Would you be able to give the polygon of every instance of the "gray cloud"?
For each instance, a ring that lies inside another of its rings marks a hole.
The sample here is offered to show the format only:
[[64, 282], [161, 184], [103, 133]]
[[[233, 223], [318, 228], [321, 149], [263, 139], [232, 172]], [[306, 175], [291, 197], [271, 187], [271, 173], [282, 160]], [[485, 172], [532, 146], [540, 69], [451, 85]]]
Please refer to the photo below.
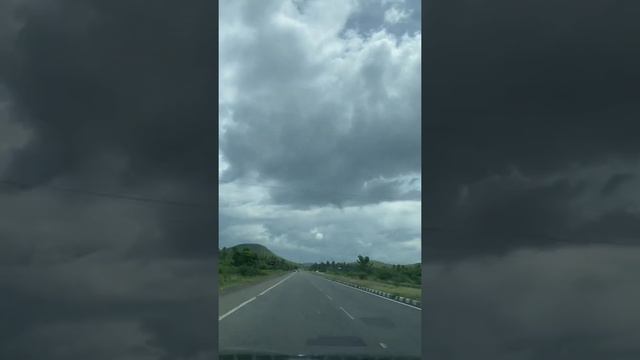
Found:
[[638, 209], [637, 172], [639, 148], [633, 134], [637, 133], [638, 101], [631, 94], [640, 74], [633, 64], [640, 60], [636, 45], [640, 30], [636, 20], [640, 7], [592, 2], [559, 1], [552, 4], [533, 1], [518, 2], [518, 7], [507, 1], [492, 2], [491, 6], [464, 0], [428, 3], [425, 12], [425, 60], [424, 113], [423, 147], [424, 151], [424, 251], [425, 299], [423, 356], [441, 359], [599, 359], [603, 358], [634, 359], [640, 352], [636, 345], [640, 321], [634, 309], [639, 292], [631, 279], [638, 276]]
[[[274, 181], [286, 187], [286, 191], [271, 191], [275, 201], [291, 204], [340, 204], [354, 197], [345, 194], [357, 194], [359, 201], [367, 202], [367, 192], [361, 191], [364, 182], [383, 176], [390, 177], [419, 172], [420, 165], [420, 107], [418, 97], [420, 93], [420, 37], [398, 38], [382, 31], [365, 38], [354, 33], [343, 37], [339, 34], [353, 10], [345, 1], [339, 6], [314, 2], [303, 14], [283, 5], [283, 13], [295, 20], [278, 22], [275, 10], [256, 23], [244, 23], [245, 28], [229, 30], [221, 39], [222, 96], [220, 107], [229, 114], [220, 143], [221, 151], [229, 167], [222, 176], [223, 182], [244, 178], [255, 174], [263, 181]], [[241, 15], [235, 15], [233, 6], [222, 7], [222, 25]], [[292, 23], [299, 20], [300, 32]], [[228, 82], [224, 80], [226, 72], [230, 74]], [[240, 14], [250, 10], [236, 10]], [[312, 20], [313, 16], [319, 16], [320, 20]]]
[[[392, 4], [364, 1], [270, 1], [258, 8], [246, 0], [221, 3], [220, 46], [220, 247], [246, 242], [257, 242], [294, 261], [353, 261], [358, 254], [366, 254], [377, 260], [405, 263], [419, 263], [419, 210], [421, 194], [420, 117], [421, 40], [418, 2]], [[384, 23], [384, 11], [393, 5], [413, 15], [393, 26]]]
[[529, 0], [515, 9], [502, 0], [490, 7], [476, 6], [466, 1], [431, 3], [426, 11], [425, 27], [430, 36], [425, 42], [425, 51], [432, 55], [425, 59], [425, 76], [430, 79], [429, 86], [425, 86], [425, 101], [432, 105], [425, 108], [425, 155], [424, 164], [430, 164], [432, 171], [425, 173], [425, 181], [439, 192], [431, 195], [433, 207], [429, 207], [430, 219], [438, 221], [440, 209], [462, 184], [475, 181], [513, 165], [526, 175], [562, 170], [573, 164], [580, 165], [620, 158], [634, 158], [639, 149], [633, 137], [638, 110], [635, 98], [629, 95], [640, 74], [632, 65], [639, 56], [633, 44], [640, 30], [634, 20], [639, 10], [633, 7], [620, 8], [588, 1], [576, 12], [573, 1], [559, 1], [551, 8]]
[[[222, 200], [226, 198], [227, 202], [221, 203], [220, 218], [220, 246], [231, 246], [235, 244], [249, 241], [263, 244], [283, 256], [300, 261], [314, 261], [332, 259], [336, 261], [351, 261], [359, 253], [366, 253], [377, 260], [406, 263], [418, 262], [420, 251], [420, 203], [412, 200], [388, 202], [363, 206], [327, 207], [315, 207], [306, 209], [294, 208], [284, 205], [273, 204], [268, 198], [263, 202], [253, 193], [244, 194], [243, 187], [229, 184], [221, 187]], [[314, 235], [314, 230], [323, 234], [322, 239], [317, 239]], [[232, 196], [239, 197], [231, 201]]]
[[[595, 167], [607, 162], [636, 160], [640, 149], [633, 137], [638, 108], [636, 99], [628, 95], [638, 76], [637, 68], [630, 66], [639, 55], [628, 46], [636, 38], [630, 34], [640, 31], [633, 20], [638, 9], [630, 8], [623, 10], [589, 2], [577, 13], [569, 0], [556, 3], [552, 10], [534, 2], [525, 2], [517, 10], [500, 1], [491, 10], [462, 1], [433, 3], [427, 11], [430, 21], [424, 21], [431, 37], [425, 40], [426, 51], [433, 55], [425, 59], [425, 70], [430, 82], [425, 88], [425, 100], [431, 105], [424, 110], [426, 119], [423, 142], [426, 158], [422, 161], [431, 168], [425, 175], [425, 182], [434, 190], [424, 195], [430, 226], [440, 226], [458, 209], [450, 207], [461, 188], [515, 168], [526, 177], [541, 177], [564, 173], [570, 168]], [[606, 19], [596, 16], [604, 11], [617, 15]]]
[[[0, 357], [31, 359], [199, 359], [213, 356], [216, 349], [215, 239], [216, 223], [214, 207], [216, 110], [210, 94], [215, 94], [215, 3], [197, 1], [185, 7], [162, 3], [149, 4], [138, 1], [45, 2], [28, 0], [0, 2], [0, 178], [25, 183], [24, 188], [0, 184], [0, 239], [2, 312], [9, 315], [0, 327]], [[89, 195], [83, 191], [108, 193], [211, 205], [198, 208]], [[81, 192], [59, 191], [60, 187], [77, 189]]]
[[611, 358], [630, 359], [636, 357], [640, 349], [636, 340], [640, 331], [640, 320], [635, 310], [640, 294], [634, 280], [638, 270], [638, 247], [589, 246], [585, 247], [563, 247], [544, 250], [519, 250], [507, 255], [460, 261], [453, 264], [426, 264], [423, 273], [429, 290], [424, 300], [425, 308], [423, 332], [423, 356], [441, 359], [591, 359]]
[[606, 196], [613, 193], [624, 184], [635, 178], [635, 174], [631, 173], [618, 173], [620, 174], [615, 174], [610, 177], [607, 181], [602, 188], [601, 193]]

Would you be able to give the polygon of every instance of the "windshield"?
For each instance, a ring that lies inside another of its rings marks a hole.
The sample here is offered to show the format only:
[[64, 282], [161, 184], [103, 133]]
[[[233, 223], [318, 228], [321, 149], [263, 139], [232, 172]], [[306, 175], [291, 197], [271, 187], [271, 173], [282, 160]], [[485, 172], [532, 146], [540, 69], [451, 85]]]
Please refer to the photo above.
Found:
[[420, 358], [421, 345], [421, 201], [420, 114], [421, 42], [420, 1], [376, 2], [274, 0], [247, 2], [229, 0], [220, 2], [219, 29], [220, 90], [219, 173], [219, 349], [222, 355], [301, 356], [320, 355], [341, 357], [355, 355]]

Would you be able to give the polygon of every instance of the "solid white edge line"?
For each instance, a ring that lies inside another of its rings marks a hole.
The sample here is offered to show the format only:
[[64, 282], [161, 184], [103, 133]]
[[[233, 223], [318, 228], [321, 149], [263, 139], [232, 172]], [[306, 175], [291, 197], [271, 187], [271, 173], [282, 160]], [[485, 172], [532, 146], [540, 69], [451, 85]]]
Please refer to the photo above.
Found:
[[333, 282], [352, 289], [374, 296], [403, 305], [420, 311], [423, 309], [411, 305], [388, 298], [369, 292], [350, 286], [342, 284], [342, 283], [325, 278], [321, 276], [319, 276], [319, 277], [328, 281]]
[[219, 321], [223, 319], [229, 315], [236, 311], [245, 305], [255, 300], [256, 300], [257, 297], [254, 297], [242, 303], [228, 312], [219, 317]]
[[347, 316], [353, 320], [355, 319], [352, 315], [347, 312], [343, 307], [340, 307], [340, 308]]
[[280, 281], [262, 292], [257, 296], [265, 295], [264, 294], [280, 284], [288, 279], [292, 276], [293, 276], [293, 272], [292, 274], [285, 278]]
[[[231, 310], [224, 314], [219, 317], [219, 321], [236, 311], [247, 304], [255, 300], [256, 300], [257, 296], [255, 296], [250, 299], [242, 303]], [[295, 274], [296, 273], [292, 273], [292, 274], [277, 283], [259, 294], [258, 296], [260, 296], [283, 282]]]

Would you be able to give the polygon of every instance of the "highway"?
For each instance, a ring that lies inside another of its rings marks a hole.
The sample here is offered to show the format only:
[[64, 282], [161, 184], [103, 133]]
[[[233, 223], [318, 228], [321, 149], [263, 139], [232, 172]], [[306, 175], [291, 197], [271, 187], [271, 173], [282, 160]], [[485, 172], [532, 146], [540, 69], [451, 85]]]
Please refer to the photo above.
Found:
[[290, 273], [268, 281], [223, 295], [219, 299], [219, 351], [224, 352], [240, 352], [245, 351], [294, 355], [303, 354], [338, 354], [342, 355], [355, 354], [420, 357], [421, 343], [421, 310], [416, 308], [337, 283], [310, 272], [300, 271]]

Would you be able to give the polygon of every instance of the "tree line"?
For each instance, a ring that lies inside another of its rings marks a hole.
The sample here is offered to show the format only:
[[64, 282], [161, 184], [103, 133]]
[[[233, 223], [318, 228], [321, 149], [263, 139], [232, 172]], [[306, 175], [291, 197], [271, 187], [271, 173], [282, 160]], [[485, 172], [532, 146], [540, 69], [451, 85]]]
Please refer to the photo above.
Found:
[[420, 264], [404, 265], [373, 266], [373, 264], [368, 256], [358, 255], [356, 262], [334, 262], [336, 261], [317, 262], [309, 266], [309, 270], [322, 272], [365, 279], [377, 280], [402, 285], [421, 286], [421, 268]]
[[238, 248], [227, 249], [226, 247], [220, 250], [219, 274], [239, 274], [243, 276], [251, 276], [263, 274], [263, 270], [292, 270], [298, 267], [294, 264], [289, 262], [279, 257], [271, 255], [259, 254], [247, 248], [238, 249]]

